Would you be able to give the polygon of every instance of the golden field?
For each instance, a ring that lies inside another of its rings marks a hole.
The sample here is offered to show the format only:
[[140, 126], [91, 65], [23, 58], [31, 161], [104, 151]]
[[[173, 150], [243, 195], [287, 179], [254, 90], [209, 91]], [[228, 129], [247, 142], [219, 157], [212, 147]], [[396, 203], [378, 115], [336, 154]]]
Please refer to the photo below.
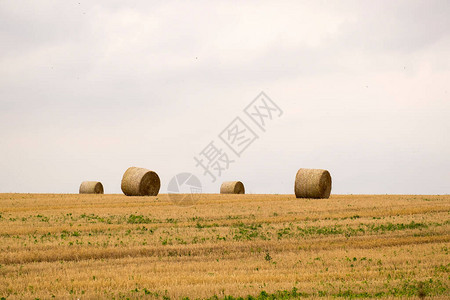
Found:
[[363, 297], [368, 298], [417, 297], [450, 298], [450, 196], [394, 195], [332, 195], [330, 199], [296, 199], [294, 195], [229, 195], [207, 194], [198, 195], [194, 206], [175, 206], [164, 193], [155, 197], [127, 197], [122, 195], [0, 194], [0, 298], [12, 299], [23, 298], [29, 299], [154, 298], [160, 299], [203, 298], [220, 299], [238, 297], [264, 299], [283, 299], [305, 297]]

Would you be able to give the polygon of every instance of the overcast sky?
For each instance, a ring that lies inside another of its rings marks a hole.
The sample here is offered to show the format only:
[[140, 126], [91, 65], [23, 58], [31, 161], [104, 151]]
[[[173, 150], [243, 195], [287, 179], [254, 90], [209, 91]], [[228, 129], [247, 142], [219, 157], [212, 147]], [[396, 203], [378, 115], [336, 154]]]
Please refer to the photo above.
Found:
[[[120, 193], [120, 180], [128, 166], [146, 167], [157, 172], [162, 180], [161, 192], [166, 193], [169, 180], [180, 172], [194, 173], [201, 180], [204, 192], [218, 192], [222, 180], [242, 180], [250, 193], [292, 193], [296, 171], [301, 167], [329, 169], [333, 179], [333, 193], [342, 194], [374, 193], [421, 194], [449, 194], [450, 185], [450, 1], [191, 1], [0, 1], [0, 192], [77, 193], [82, 180], [100, 180], [108, 193]], [[218, 136], [237, 116], [259, 136], [238, 158]], [[213, 183], [194, 160], [211, 141], [234, 161]], [[267, 121], [265, 133], [242, 112], [262, 90], [284, 113]]]

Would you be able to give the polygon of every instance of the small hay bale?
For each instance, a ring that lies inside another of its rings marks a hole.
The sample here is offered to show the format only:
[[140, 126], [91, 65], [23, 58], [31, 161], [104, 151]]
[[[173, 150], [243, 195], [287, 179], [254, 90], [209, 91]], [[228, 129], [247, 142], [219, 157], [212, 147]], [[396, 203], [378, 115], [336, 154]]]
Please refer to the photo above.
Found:
[[80, 194], [102, 194], [104, 193], [104, 189], [102, 183], [97, 181], [83, 181], [80, 186], [79, 191]]
[[160, 188], [160, 179], [158, 175], [153, 171], [147, 169], [134, 167], [129, 167], [125, 172], [122, 179], [121, 184], [121, 188], [124, 194], [128, 196], [154, 196], [158, 195]]
[[245, 189], [243, 183], [239, 181], [229, 181], [227, 182], [223, 182], [220, 189], [220, 193], [223, 194], [245, 194]]
[[318, 169], [299, 169], [296, 175], [295, 182], [295, 194], [297, 198], [329, 198], [331, 191], [332, 185], [332, 181], [330, 173], [326, 170]]

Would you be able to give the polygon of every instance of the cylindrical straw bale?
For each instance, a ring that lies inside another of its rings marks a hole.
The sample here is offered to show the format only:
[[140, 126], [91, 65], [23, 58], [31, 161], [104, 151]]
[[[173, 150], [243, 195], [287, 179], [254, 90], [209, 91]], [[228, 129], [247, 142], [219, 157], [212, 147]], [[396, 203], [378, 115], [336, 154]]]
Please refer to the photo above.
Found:
[[332, 185], [332, 181], [330, 173], [326, 170], [318, 169], [306, 169], [300, 168], [297, 173], [295, 180], [295, 194], [297, 198], [329, 198], [331, 191]]
[[97, 181], [83, 181], [80, 186], [79, 189], [79, 193], [82, 194], [102, 194], [104, 193], [104, 189], [102, 183]]
[[223, 194], [245, 194], [245, 189], [243, 183], [239, 181], [229, 181], [227, 182], [223, 182], [220, 189], [220, 193]]
[[125, 172], [122, 179], [121, 184], [121, 188], [124, 194], [128, 196], [154, 196], [158, 195], [160, 188], [160, 179], [156, 172], [147, 169], [134, 167], [129, 167]]

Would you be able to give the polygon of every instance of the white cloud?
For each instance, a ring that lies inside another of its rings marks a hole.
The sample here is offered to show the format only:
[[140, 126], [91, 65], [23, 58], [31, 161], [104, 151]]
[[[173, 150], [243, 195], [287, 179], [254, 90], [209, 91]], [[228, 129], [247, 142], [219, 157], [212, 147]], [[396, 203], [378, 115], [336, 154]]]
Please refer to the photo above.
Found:
[[[162, 192], [172, 176], [183, 171], [202, 173], [195, 167], [193, 156], [202, 150], [262, 89], [282, 107], [285, 114], [243, 154], [222, 178], [243, 180], [253, 193], [291, 193], [296, 169], [303, 167], [329, 168], [332, 173], [335, 193], [449, 193], [450, 150], [448, 112], [450, 108], [448, 81], [450, 73], [449, 5], [447, 1], [345, 2], [323, 4], [315, 1], [293, 2], [200, 2], [196, 4], [173, 1], [153, 2], [37, 3], [15, 1], [0, 3], [0, 121], [2, 192], [76, 192], [80, 181], [88, 179], [104, 181], [106, 192], [120, 192], [120, 179], [123, 171], [132, 164], [155, 169], [163, 179]], [[218, 185], [201, 176], [206, 191], [218, 191]]]

